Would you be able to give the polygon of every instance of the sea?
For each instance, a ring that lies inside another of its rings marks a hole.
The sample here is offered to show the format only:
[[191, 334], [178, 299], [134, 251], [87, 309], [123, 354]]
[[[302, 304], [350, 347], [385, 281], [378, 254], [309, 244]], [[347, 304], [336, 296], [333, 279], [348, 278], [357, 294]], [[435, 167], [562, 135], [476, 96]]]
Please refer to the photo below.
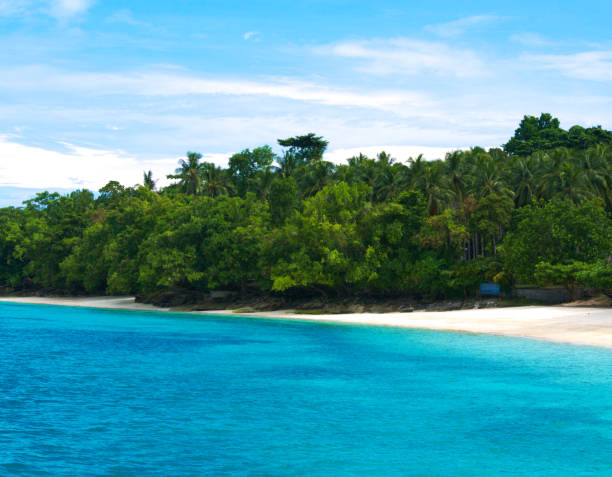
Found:
[[612, 476], [612, 350], [497, 336], [383, 327], [222, 316], [110, 310], [2, 303], [0, 307], [0, 475], [47, 476], [553, 476]]

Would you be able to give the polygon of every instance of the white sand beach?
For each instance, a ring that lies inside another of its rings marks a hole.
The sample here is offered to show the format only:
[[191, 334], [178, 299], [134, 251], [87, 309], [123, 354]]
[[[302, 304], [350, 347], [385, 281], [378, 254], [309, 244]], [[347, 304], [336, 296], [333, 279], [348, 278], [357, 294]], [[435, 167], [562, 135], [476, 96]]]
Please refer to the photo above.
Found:
[[143, 311], [171, 311], [167, 308], [162, 308], [147, 304], [137, 303], [134, 297], [124, 296], [117, 297], [115, 296], [103, 296], [99, 297], [5, 297], [0, 297], [0, 302], [8, 302], [30, 304], [52, 305], [99, 308], [110, 309], [119, 309]]
[[[191, 312], [199, 314], [243, 316], [273, 319], [291, 319], [312, 321], [412, 328], [475, 333], [481, 333], [530, 338], [571, 344], [607, 347], [612, 348], [612, 308], [602, 308], [550, 306], [529, 306], [523, 307], [494, 308], [438, 312], [382, 313], [331, 314], [311, 315], [296, 314], [288, 310], [284, 311], [245, 313], [233, 313], [229, 310]], [[2, 297], [0, 302], [8, 302], [134, 310], [149, 311], [172, 311], [169, 309], [138, 303], [131, 297], [50, 298], [45, 297]]]

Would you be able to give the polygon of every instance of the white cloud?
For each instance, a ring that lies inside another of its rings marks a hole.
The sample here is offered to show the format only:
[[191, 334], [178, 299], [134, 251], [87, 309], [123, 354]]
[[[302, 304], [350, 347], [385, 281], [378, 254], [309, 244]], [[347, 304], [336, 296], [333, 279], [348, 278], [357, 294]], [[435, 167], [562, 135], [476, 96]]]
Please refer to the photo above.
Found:
[[559, 44], [559, 43], [545, 38], [539, 34], [536, 33], [526, 32], [511, 35], [510, 40], [512, 41], [528, 47], [539, 47], [554, 46]]
[[425, 26], [423, 30], [433, 33], [438, 36], [448, 38], [456, 37], [475, 27], [489, 24], [499, 20], [499, 17], [494, 15], [485, 14], [461, 18], [453, 21], [429, 25]]
[[612, 81], [612, 51], [607, 51], [589, 51], [571, 54], [557, 55], [523, 55], [522, 60], [526, 62], [531, 67], [535, 69], [544, 69], [556, 71], [567, 77], [584, 80], [601, 81]]
[[292, 100], [316, 103], [333, 106], [345, 106], [371, 108], [386, 110], [401, 106], [422, 106], [429, 102], [425, 95], [406, 91], [373, 91], [366, 92], [337, 88], [289, 79], [275, 78], [260, 82], [254, 81], [211, 80], [185, 76], [153, 75], [139, 78], [141, 94], [157, 96], [170, 96], [188, 94], [216, 95], [217, 94], [242, 96], [242, 95], [275, 97]]
[[255, 39], [259, 34], [259, 32], [257, 31], [249, 31], [243, 34], [243, 38], [244, 40]]
[[[5, 137], [0, 137], [0, 187], [18, 187], [44, 189], [66, 189], [87, 188], [91, 190], [97, 190], [111, 180], [116, 180], [125, 185], [133, 185], [142, 182], [143, 171], [151, 170], [159, 185], [167, 184], [166, 175], [173, 172], [177, 166], [179, 158], [171, 158], [151, 160], [135, 158], [121, 151], [103, 150], [76, 146], [69, 144], [63, 144], [65, 150], [61, 152], [22, 144]], [[225, 164], [230, 154], [206, 154], [203, 159], [221, 165]]]
[[145, 27], [150, 28], [152, 25], [148, 23], [140, 21], [134, 18], [134, 17], [130, 9], [120, 9], [109, 16], [106, 20], [109, 23], [118, 23], [123, 24], [140, 27]]
[[[151, 160], [135, 158], [122, 151], [103, 150], [63, 143], [64, 151], [58, 151], [21, 144], [13, 138], [0, 137], [0, 187], [14, 187], [44, 190], [88, 188], [95, 191], [111, 180], [116, 180], [127, 186], [142, 183], [142, 175], [145, 170], [151, 170], [159, 186], [167, 185], [171, 181], [165, 178], [177, 167], [180, 157]], [[325, 159], [337, 163], [345, 162], [348, 158], [362, 153], [370, 157], [374, 157], [383, 150], [402, 162], [422, 154], [428, 160], [443, 158], [446, 153], [457, 149], [448, 147], [408, 146], [401, 145], [382, 145], [374, 146], [332, 149], [325, 154]], [[203, 154], [203, 160], [226, 166], [231, 153], [223, 154]]]
[[85, 12], [93, 3], [93, 0], [51, 0], [50, 5], [50, 11], [51, 15], [59, 19], [67, 19]]
[[64, 21], [83, 13], [93, 4], [95, 0], [45, 0], [41, 1], [31, 0], [0, 0], [0, 16], [28, 16], [36, 14], [41, 14], [53, 16], [59, 20]]
[[0, 0], [0, 16], [19, 16], [25, 14], [32, 6], [32, 0]]
[[[374, 109], [400, 111], [409, 108], [424, 108], [433, 106], [432, 101], [424, 94], [408, 91], [389, 90], [363, 91], [338, 88], [285, 78], [272, 77], [261, 81], [250, 81], [219, 78], [215, 79], [183, 74], [162, 73], [72, 73], [42, 68], [27, 68], [14, 70], [6, 70], [0, 78], [0, 86], [8, 90], [63, 91], [73, 94], [77, 92], [101, 95], [130, 94], [128, 95], [163, 97], [197, 95], [259, 96], [279, 98], [325, 105], [370, 108]], [[39, 78], [45, 78], [42, 83]]]
[[416, 75], [426, 73], [432, 73], [443, 76], [470, 77], [487, 75], [484, 61], [472, 50], [455, 48], [440, 42], [429, 42], [400, 37], [391, 39], [378, 39], [358, 41], [347, 41], [315, 48], [317, 53], [362, 61], [355, 69], [362, 72], [385, 75], [390, 74]]

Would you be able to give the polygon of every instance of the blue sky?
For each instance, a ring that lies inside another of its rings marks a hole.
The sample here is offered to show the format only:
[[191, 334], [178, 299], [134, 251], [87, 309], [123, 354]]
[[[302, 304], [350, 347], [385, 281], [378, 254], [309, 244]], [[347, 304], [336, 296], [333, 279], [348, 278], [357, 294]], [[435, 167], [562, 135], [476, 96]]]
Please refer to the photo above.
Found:
[[612, 126], [612, 37], [609, 26], [612, 8], [608, 2], [515, 2], [297, 1], [186, 1], [0, 0], [0, 205], [15, 204], [36, 189], [98, 188], [112, 178], [131, 185], [141, 180], [143, 169], [152, 169], [158, 179], [171, 172], [186, 150], [200, 151], [207, 159], [223, 164], [231, 153], [311, 131], [330, 139], [329, 160], [339, 161], [359, 151], [372, 154], [385, 148], [400, 161], [424, 151], [426, 158], [442, 157], [447, 150], [477, 145], [500, 146], [512, 133], [523, 114], [554, 113], [566, 128], [572, 124]]

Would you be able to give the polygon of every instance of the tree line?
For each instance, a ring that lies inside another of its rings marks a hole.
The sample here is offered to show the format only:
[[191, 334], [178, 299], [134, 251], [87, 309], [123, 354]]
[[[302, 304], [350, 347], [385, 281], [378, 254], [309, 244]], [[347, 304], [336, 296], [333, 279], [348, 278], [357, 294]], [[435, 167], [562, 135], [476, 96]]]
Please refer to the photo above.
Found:
[[89, 190], [78, 190], [66, 195], [42, 192], [19, 207], [0, 208], [0, 285], [16, 289], [115, 294], [149, 293], [169, 288], [204, 291], [220, 289], [285, 293], [315, 292], [325, 294], [408, 294], [429, 299], [474, 294], [482, 281], [494, 281], [507, 288], [520, 284], [561, 284], [572, 294], [577, 286], [612, 289], [612, 268], [608, 262], [612, 249], [612, 133], [599, 127], [561, 129], [557, 119], [546, 113], [538, 118], [526, 115], [512, 138], [501, 148], [454, 151], [441, 160], [427, 161], [420, 156], [401, 163], [383, 151], [374, 158], [359, 155], [338, 166], [323, 159], [328, 142], [313, 133], [277, 140], [284, 152], [278, 157], [268, 145], [233, 154], [226, 169], [202, 160], [202, 155], [190, 151], [170, 177], [172, 184], [158, 189], [150, 171], [144, 174], [142, 184], [130, 188], [112, 180], [95, 195]]

